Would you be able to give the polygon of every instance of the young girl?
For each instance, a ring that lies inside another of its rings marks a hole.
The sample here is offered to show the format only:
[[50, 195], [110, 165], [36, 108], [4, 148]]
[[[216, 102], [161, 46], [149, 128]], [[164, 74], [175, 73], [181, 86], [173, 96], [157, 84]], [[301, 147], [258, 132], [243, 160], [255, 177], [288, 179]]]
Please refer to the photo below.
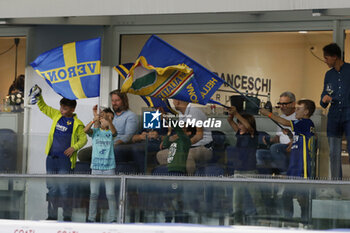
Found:
[[[112, 122], [114, 115], [113, 111], [108, 107], [101, 112], [100, 117], [94, 110], [94, 120], [87, 125], [84, 130], [88, 135], [92, 137], [92, 158], [91, 163], [92, 175], [114, 175], [116, 166], [115, 161], [113, 142], [113, 138], [116, 136], [117, 132]], [[96, 222], [97, 200], [99, 195], [100, 179], [92, 179], [90, 183], [90, 196], [89, 211], [88, 222]], [[109, 208], [109, 222], [116, 222], [116, 198], [114, 192], [114, 181], [110, 179], [106, 179], [105, 182], [106, 194], [108, 202]], [[94, 126], [99, 125], [99, 128], [91, 128], [94, 123], [98, 123]]]
[[[242, 115], [238, 113], [235, 107], [232, 107], [228, 109], [229, 114], [228, 121], [231, 126], [236, 133], [236, 147], [232, 148], [228, 148], [227, 152], [227, 156], [233, 158], [234, 177], [257, 174], [256, 167], [256, 151], [258, 144], [258, 135], [256, 129], [256, 125], [254, 117], [252, 115], [244, 113]], [[244, 214], [243, 212], [244, 188], [239, 188], [237, 184], [234, 190], [234, 207], [235, 215], [234, 215], [236, 223], [242, 223]], [[256, 208], [257, 214], [264, 214], [264, 204], [262, 200], [260, 191], [251, 184], [248, 184], [247, 187], [248, 191], [251, 196]], [[232, 119], [237, 118], [237, 123]]]
[[[236, 146], [237, 150], [239, 150], [240, 154], [237, 154], [238, 158], [235, 159], [234, 169], [235, 175], [239, 172], [243, 172], [243, 171], [255, 174], [256, 164], [256, 151], [258, 144], [258, 137], [256, 129], [256, 125], [254, 117], [252, 115], [244, 113], [242, 115], [238, 113], [235, 107], [231, 107], [228, 111], [229, 112], [228, 121], [231, 126], [236, 133], [236, 137], [237, 141]], [[237, 118], [237, 123], [232, 119]]]

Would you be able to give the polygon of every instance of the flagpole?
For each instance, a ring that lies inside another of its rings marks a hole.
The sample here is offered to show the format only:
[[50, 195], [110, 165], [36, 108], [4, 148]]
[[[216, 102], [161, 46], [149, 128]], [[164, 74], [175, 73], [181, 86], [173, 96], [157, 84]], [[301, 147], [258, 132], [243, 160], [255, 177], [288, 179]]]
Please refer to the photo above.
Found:
[[97, 107], [98, 115], [100, 115], [101, 111], [100, 107], [101, 105], [101, 99], [99, 95], [98, 99], [98, 103]]

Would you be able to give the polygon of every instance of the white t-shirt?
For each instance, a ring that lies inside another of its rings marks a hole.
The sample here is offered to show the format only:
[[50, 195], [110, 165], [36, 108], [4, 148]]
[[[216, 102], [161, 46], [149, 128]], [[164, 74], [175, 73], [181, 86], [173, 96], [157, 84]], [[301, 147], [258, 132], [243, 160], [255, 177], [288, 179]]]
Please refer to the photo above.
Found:
[[[207, 116], [198, 108], [194, 106], [191, 105], [191, 103], [189, 103], [186, 108], [185, 113], [182, 115], [180, 112], [179, 119], [180, 120], [186, 121], [188, 119], [194, 119], [203, 121], [207, 120]], [[203, 127], [203, 137], [201, 140], [191, 146], [202, 146], [212, 142], [212, 137], [211, 130], [207, 128]]]
[[[280, 142], [278, 143], [284, 144], [288, 144], [290, 141], [289, 137], [287, 136], [289, 135], [284, 134], [279, 126], [278, 128], [277, 126], [277, 130], [276, 135], [279, 136], [279, 140]], [[280, 115], [282, 116], [279, 116], [287, 120], [296, 120], [295, 113], [294, 111], [294, 113], [288, 116], [287, 116], [284, 114]], [[287, 129], [291, 130], [291, 127], [284, 127], [282, 128], [287, 128]], [[294, 136], [294, 133], [293, 134]]]

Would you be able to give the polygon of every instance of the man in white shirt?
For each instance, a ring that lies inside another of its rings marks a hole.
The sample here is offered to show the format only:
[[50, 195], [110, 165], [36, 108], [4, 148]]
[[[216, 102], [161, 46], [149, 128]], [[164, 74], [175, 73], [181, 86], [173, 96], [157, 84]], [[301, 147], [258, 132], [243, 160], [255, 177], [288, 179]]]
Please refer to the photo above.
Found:
[[[281, 173], [286, 172], [288, 168], [289, 161], [288, 160], [287, 153], [290, 149], [292, 142], [288, 136], [282, 132], [281, 128], [277, 126], [276, 136], [271, 139], [270, 142], [265, 142], [273, 145], [270, 146], [270, 150], [257, 150], [257, 165], [265, 165], [269, 163], [272, 168], [278, 168]], [[295, 100], [296, 102], [295, 96], [292, 92], [286, 91], [281, 94], [280, 97], [279, 102], [277, 103], [280, 108], [282, 113], [281, 117], [288, 120], [296, 120], [295, 115]], [[292, 131], [290, 127], [285, 127], [291, 131]]]
[[[186, 164], [186, 170], [189, 175], [193, 175], [195, 171], [196, 167], [196, 161], [209, 161], [212, 157], [212, 149], [211, 151], [212, 137], [211, 130], [207, 128], [203, 127], [196, 127], [196, 133], [191, 139], [191, 148], [190, 148]], [[198, 108], [187, 102], [179, 100], [172, 100], [176, 110], [179, 111], [179, 121], [187, 122], [187, 119], [198, 121], [203, 121], [207, 120], [207, 116]], [[162, 150], [157, 153], [157, 159], [160, 165], [166, 165], [167, 163], [168, 149]]]

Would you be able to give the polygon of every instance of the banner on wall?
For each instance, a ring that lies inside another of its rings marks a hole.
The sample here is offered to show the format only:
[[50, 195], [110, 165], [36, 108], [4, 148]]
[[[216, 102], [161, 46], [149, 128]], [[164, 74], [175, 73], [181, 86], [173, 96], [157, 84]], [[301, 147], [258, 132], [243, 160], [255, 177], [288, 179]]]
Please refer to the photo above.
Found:
[[172, 46], [153, 34], [145, 44], [136, 61], [130, 70], [122, 87], [121, 91], [143, 96], [149, 96], [163, 98], [171, 98], [205, 105], [216, 91], [225, 82], [221, 78]]
[[43, 53], [38, 56], [31, 64], [33, 68], [49, 85], [56, 93], [64, 97], [72, 100], [77, 99], [96, 97], [100, 96], [100, 87], [101, 43], [101, 37], [93, 39], [68, 43]]

